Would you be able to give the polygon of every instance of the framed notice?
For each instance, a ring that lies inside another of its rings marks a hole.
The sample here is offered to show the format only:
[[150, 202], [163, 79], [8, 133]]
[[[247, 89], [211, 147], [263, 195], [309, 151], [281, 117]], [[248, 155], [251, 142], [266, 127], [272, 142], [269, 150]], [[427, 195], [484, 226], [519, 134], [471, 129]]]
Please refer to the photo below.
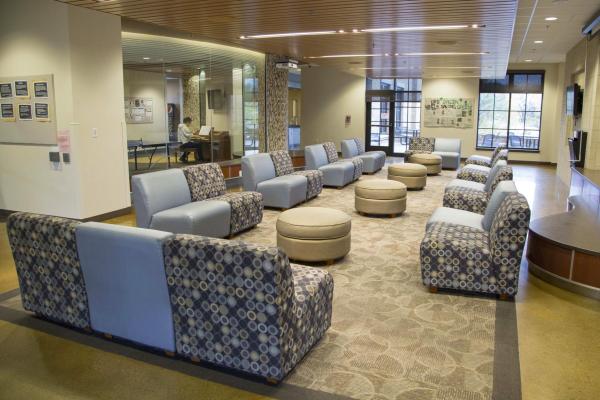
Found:
[[15, 95], [16, 97], [25, 98], [29, 98], [29, 88], [28, 81], [24, 80], [16, 80], [15, 83]]
[[33, 82], [34, 94], [35, 98], [48, 98], [48, 82], [44, 81], [35, 81]]
[[0, 144], [20, 144], [57, 145], [57, 126], [55, 114], [55, 107], [54, 78], [52, 74], [39, 75], [0, 76], [0, 105], [1, 109], [0, 120]]
[[5, 99], [12, 98], [13, 96], [12, 82], [7, 82], [5, 83], [0, 83], [0, 98]]
[[14, 105], [11, 103], [4, 103], [0, 105], [1, 110], [0, 111], [0, 119], [5, 122], [15, 122]]
[[49, 105], [46, 103], [35, 103], [34, 106], [35, 114], [35, 118], [37, 121], [46, 122], [50, 121], [49, 114]]
[[469, 98], [426, 98], [423, 100], [424, 108], [424, 114], [423, 119], [425, 127], [440, 127], [457, 128], [464, 129], [473, 127], [473, 100]]
[[126, 123], [133, 124], [146, 124], [153, 123], [153, 98], [126, 97], [125, 100], [125, 117]]
[[32, 109], [32, 108], [31, 104], [19, 104], [18, 106], [19, 120], [22, 121], [29, 121], [33, 120]]

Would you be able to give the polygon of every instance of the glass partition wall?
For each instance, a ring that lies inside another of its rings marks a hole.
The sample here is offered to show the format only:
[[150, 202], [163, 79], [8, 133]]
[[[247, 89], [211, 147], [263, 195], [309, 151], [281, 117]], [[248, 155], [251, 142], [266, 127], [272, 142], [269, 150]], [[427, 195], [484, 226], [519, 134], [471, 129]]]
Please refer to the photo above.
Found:
[[211, 162], [234, 163], [243, 156], [261, 151], [265, 145], [260, 140], [264, 135], [264, 119], [259, 116], [264, 114], [264, 70], [264, 54], [210, 43], [132, 33], [123, 33], [125, 116], [128, 141], [130, 175], [187, 165]]

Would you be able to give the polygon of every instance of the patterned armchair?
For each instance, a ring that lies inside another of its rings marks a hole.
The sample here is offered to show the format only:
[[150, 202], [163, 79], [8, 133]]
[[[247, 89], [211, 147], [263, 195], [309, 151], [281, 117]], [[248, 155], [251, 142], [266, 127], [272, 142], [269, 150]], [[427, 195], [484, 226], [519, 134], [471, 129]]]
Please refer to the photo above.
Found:
[[510, 193], [505, 197], [494, 215], [489, 230], [448, 222], [436, 222], [429, 226], [420, 247], [421, 271], [423, 283], [432, 291], [439, 289], [451, 289], [481, 293], [496, 294], [504, 298], [517, 294], [521, 259], [527, 235], [530, 216], [530, 210], [524, 195], [517, 193]]
[[282, 380], [324, 334], [331, 324], [333, 281], [331, 275], [320, 269], [289, 264], [288, 258], [279, 248], [253, 245], [230, 241], [185, 235], [179, 235], [164, 242], [165, 267], [174, 323], [176, 353], [195, 361], [204, 361], [276, 381]]
[[184, 174], [189, 186], [192, 202], [207, 200], [219, 200], [227, 202], [231, 208], [230, 227], [230, 235], [238, 233], [256, 225], [262, 221], [263, 211], [263, 198], [260, 193], [252, 191], [244, 192], [226, 193], [226, 186], [222, 170], [218, 164], [211, 163], [209, 164], [200, 164], [182, 168]]
[[409, 139], [409, 148], [405, 151], [405, 156], [407, 160], [411, 155], [416, 154], [421, 154], [425, 153], [426, 154], [434, 152], [435, 142], [435, 138], [421, 137], [414, 137]]
[[45, 318], [87, 330], [90, 326], [89, 308], [85, 284], [77, 248], [75, 232], [79, 222], [63, 218], [25, 213], [15, 213], [8, 216], [7, 231], [16, 267], [20, 289], [23, 308]]
[[459, 170], [457, 174], [457, 178], [459, 179], [482, 183], [485, 183], [493, 168], [497, 165], [503, 166], [507, 165], [508, 154], [508, 150], [500, 150], [492, 161], [492, 167], [481, 166], [483, 165], [469, 164], [464, 166]]
[[474, 212], [480, 214], [484, 213], [490, 198], [492, 194], [500, 182], [505, 181], [509, 181], [513, 179], [513, 174], [511, 166], [499, 166], [488, 176], [485, 184], [481, 184], [469, 181], [464, 181], [457, 179], [451, 182], [446, 188], [443, 199], [443, 206], [446, 207]]
[[294, 171], [294, 169], [291, 157], [288, 151], [282, 150], [274, 151], [269, 153], [273, 162], [277, 176], [292, 175], [297, 175], [305, 177], [307, 181], [307, 190], [306, 199], [308, 200], [317, 197], [322, 192], [323, 182], [323, 172], [316, 170], [310, 170]]
[[501, 150], [507, 149], [505, 144], [498, 144], [493, 151], [490, 157], [475, 155], [468, 157], [465, 162], [465, 165], [479, 165], [489, 167], [491, 167], [493, 163], [493, 160], [497, 157]]
[[351, 161], [354, 167], [353, 180], [358, 180], [363, 173], [364, 167], [364, 163], [362, 159], [358, 157], [353, 157], [347, 160], [340, 160], [338, 156], [337, 150], [333, 142], [324, 142], [323, 146], [327, 155], [327, 159], [330, 164], [339, 162], [340, 161]]

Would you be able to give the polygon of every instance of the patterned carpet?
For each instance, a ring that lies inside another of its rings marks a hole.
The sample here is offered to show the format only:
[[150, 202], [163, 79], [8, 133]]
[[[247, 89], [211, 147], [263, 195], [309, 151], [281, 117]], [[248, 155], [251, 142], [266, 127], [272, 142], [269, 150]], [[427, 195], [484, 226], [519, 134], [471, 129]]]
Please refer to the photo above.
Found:
[[[496, 303], [494, 299], [445, 294], [430, 294], [421, 283], [419, 265], [419, 246], [427, 219], [441, 203], [444, 186], [457, 174], [453, 171], [445, 171], [439, 176], [429, 177], [424, 191], [408, 191], [407, 212], [396, 218], [371, 218], [358, 215], [354, 209], [354, 184], [342, 189], [324, 189], [322, 195], [302, 206], [319, 206], [335, 208], [352, 215], [352, 250], [344, 259], [327, 268], [333, 275], [335, 284], [332, 326], [320, 342], [291, 373], [280, 388], [285, 399], [287, 389], [304, 388], [358, 399], [381, 400], [409, 399], [413, 400], [486, 400], [492, 398], [494, 360]], [[265, 210], [263, 222], [256, 228], [241, 235], [235, 239], [261, 244], [276, 244], [275, 223], [280, 211]], [[21, 310], [19, 295], [0, 303], [4, 307]], [[385, 168], [374, 176], [364, 176], [360, 179], [386, 178], [387, 172]]]
[[[419, 247], [426, 221], [435, 208], [441, 205], [444, 187], [456, 174], [445, 170], [441, 176], [429, 177], [425, 190], [408, 192], [407, 212], [398, 218], [371, 218], [358, 215], [354, 209], [354, 184], [341, 190], [325, 189], [321, 195], [303, 206], [323, 206], [341, 210], [352, 215], [352, 251], [342, 260], [327, 268], [333, 275], [335, 284], [332, 326], [322, 341], [307, 356], [285, 380], [288, 384], [360, 399], [386, 400], [399, 399], [491, 399], [493, 379], [495, 300], [446, 294], [430, 294], [421, 283], [419, 265]], [[263, 221], [258, 227], [239, 236], [239, 240], [256, 243], [275, 244], [275, 222], [280, 212], [266, 209]], [[375, 176], [364, 176], [360, 179], [386, 178], [387, 172], [385, 168]]]

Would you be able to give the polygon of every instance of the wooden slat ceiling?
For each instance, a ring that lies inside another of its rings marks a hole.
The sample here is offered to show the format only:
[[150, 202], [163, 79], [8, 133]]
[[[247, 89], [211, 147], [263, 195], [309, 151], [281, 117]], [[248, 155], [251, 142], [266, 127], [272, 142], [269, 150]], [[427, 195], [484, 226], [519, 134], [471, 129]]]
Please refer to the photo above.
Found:
[[[195, 37], [267, 53], [281, 54], [307, 62], [348, 70], [372, 76], [502, 76], [507, 68], [517, 7], [517, 0], [405, 0], [401, 1], [379, 0], [249, 0], [244, 1], [224, 0], [117, 0], [107, 1], [85, 0], [57, 0], [64, 2], [191, 34]], [[403, 27], [475, 24], [486, 26], [476, 29], [381, 33], [350, 33], [330, 35], [263, 39], [239, 39], [243, 35], [331, 30], [344, 30], [392, 27]], [[464, 52], [471, 53], [490, 52], [484, 55], [420, 56], [394, 56], [395, 53], [411, 53], [416, 52]], [[386, 54], [391, 56], [342, 58], [307, 58], [336, 54]]]

